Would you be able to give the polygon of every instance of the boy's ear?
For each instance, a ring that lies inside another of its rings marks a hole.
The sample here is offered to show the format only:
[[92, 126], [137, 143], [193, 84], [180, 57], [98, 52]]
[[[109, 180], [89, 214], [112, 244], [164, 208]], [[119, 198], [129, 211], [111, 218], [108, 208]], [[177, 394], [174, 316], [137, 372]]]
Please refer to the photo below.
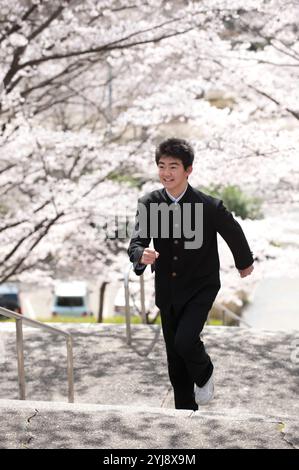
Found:
[[188, 175], [188, 176], [192, 173], [193, 169], [193, 166], [191, 165], [188, 167], [187, 167], [186, 171]]

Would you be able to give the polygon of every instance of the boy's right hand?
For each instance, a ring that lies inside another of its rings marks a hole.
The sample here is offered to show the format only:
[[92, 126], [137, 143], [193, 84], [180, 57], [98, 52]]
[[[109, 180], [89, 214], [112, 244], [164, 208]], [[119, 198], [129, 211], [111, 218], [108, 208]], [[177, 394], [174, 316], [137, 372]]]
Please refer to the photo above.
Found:
[[158, 257], [159, 255], [159, 253], [153, 249], [149, 248], [145, 248], [142, 256], [139, 261], [139, 263], [144, 264], [153, 264]]

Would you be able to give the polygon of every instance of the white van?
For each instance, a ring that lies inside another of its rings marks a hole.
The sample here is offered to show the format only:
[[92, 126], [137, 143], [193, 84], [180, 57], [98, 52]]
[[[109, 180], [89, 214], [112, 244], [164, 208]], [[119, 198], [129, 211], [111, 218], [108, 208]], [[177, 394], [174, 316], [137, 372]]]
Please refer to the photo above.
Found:
[[54, 293], [54, 297], [52, 309], [52, 316], [72, 316], [76, 317], [85, 316], [89, 314], [88, 296], [88, 291], [86, 282], [78, 281], [62, 282], [58, 281], [55, 286]]

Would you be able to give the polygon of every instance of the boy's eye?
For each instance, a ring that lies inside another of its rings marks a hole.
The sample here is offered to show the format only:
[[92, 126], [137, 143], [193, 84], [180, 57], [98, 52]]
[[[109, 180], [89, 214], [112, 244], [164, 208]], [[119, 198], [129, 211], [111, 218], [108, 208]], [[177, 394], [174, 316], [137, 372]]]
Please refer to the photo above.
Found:
[[[176, 166], [171, 166], [170, 169], [173, 170], [179, 168]], [[163, 166], [159, 166], [160, 169], [165, 169], [165, 167]]]

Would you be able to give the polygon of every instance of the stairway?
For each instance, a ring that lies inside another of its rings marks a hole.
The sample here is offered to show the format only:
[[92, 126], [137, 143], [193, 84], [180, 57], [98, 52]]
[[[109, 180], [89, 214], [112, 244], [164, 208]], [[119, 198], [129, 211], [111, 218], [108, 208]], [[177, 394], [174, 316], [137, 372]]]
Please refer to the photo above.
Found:
[[125, 341], [125, 329], [123, 325], [84, 324], [59, 325], [74, 334], [75, 404], [67, 404], [66, 357], [64, 339], [29, 327], [24, 327], [25, 363], [27, 401], [18, 401], [17, 371], [15, 347], [15, 326], [11, 323], [2, 323], [0, 327], [1, 342], [4, 353], [0, 361], [0, 448], [165, 448], [299, 448], [299, 413], [298, 384], [299, 332], [268, 331], [233, 327], [205, 327], [203, 337], [208, 351], [214, 361], [216, 392], [214, 402], [196, 412], [173, 409], [172, 393], [169, 386], [163, 340], [159, 326], [133, 325], [133, 342], [130, 348]]

